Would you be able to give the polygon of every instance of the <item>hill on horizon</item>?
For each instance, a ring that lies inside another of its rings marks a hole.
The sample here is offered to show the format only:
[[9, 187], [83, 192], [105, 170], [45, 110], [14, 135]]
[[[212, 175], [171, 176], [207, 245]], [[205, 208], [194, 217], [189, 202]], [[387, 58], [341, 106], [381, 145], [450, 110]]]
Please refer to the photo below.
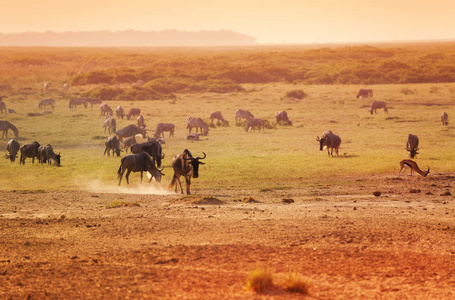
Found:
[[129, 30], [112, 32], [107, 30], [105, 31], [92, 31], [70, 32], [72, 31], [58, 33], [53, 31], [42, 32], [31, 32], [4, 34], [0, 33], [0, 46], [38, 46], [61, 47], [162, 47], [185, 46], [226, 46], [255, 45], [256, 38], [243, 34], [227, 30], [211, 31], [199, 31], [195, 32], [174, 30], [156, 31], [143, 31]]

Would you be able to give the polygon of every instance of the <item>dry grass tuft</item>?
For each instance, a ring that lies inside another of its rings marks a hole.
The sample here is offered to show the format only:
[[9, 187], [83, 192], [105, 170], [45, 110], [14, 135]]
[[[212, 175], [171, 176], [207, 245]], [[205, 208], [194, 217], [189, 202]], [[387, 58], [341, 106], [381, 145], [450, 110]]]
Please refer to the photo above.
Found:
[[284, 282], [284, 289], [289, 292], [294, 293], [298, 293], [306, 295], [308, 295], [309, 291], [309, 283], [304, 280], [301, 275], [298, 274], [294, 272], [290, 272]]
[[273, 277], [271, 272], [263, 269], [256, 269], [250, 273], [247, 282], [246, 286], [247, 290], [251, 290], [256, 292], [261, 293], [273, 287]]
[[116, 201], [115, 201], [110, 204], [106, 206], [107, 209], [123, 207], [140, 207], [140, 205], [136, 202], [117, 201]]

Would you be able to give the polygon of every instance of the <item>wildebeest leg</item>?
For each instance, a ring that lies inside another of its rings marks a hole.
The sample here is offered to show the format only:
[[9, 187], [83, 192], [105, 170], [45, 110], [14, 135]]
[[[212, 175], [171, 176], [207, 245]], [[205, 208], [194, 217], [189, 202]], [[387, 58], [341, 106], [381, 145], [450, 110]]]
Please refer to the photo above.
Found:
[[122, 168], [121, 172], [119, 176], [120, 177], [119, 180], [119, 186], [121, 182], [121, 180], [125, 171], [125, 168], [120, 167]]
[[128, 185], [129, 183], [129, 176], [131, 172], [131, 171], [132, 170], [128, 169], [126, 175], [125, 176], [127, 183]]
[[[182, 195], [183, 193], [183, 189], [181, 184], [180, 177], [177, 177], [177, 181], [180, 187], [181, 191]], [[177, 184], [175, 187], [175, 191], [177, 194]]]
[[141, 178], [141, 184], [143, 180], [143, 171], [140, 172]]
[[186, 176], [185, 174], [186, 185], [187, 195], [188, 195], [192, 194], [190, 192], [190, 187], [191, 181], [190, 183], [191, 177], [192, 176]]
[[104, 157], [106, 153], [106, 151], [109, 157], [109, 152], [107, 147], [106, 147], [103, 155]]

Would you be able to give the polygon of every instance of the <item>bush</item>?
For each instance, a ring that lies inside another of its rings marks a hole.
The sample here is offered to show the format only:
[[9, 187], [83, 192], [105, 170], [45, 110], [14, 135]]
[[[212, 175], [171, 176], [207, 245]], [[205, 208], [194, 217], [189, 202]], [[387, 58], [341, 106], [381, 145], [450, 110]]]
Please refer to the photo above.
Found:
[[256, 269], [249, 274], [249, 277], [247, 281], [246, 287], [248, 290], [252, 290], [256, 292], [261, 293], [272, 287], [273, 287], [273, 280], [272, 273], [263, 269]]
[[306, 295], [308, 295], [309, 291], [309, 283], [306, 282], [299, 274], [292, 272], [293, 273], [289, 273], [284, 283], [284, 289], [289, 292], [294, 293], [300, 293]]
[[289, 91], [286, 93], [286, 97], [299, 99], [300, 100], [307, 96], [306, 95], [302, 90], [291, 90], [293, 91]]

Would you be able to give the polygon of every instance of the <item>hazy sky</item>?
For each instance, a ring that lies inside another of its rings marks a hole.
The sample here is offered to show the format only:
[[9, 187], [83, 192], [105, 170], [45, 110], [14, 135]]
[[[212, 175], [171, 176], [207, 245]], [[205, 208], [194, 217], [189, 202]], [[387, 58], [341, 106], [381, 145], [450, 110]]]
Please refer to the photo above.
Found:
[[145, 31], [158, 31], [172, 29], [191, 31], [208, 30], [230, 30], [253, 36], [262, 44], [279, 43], [306, 43], [392, 41], [423, 40], [455, 39], [455, 0], [272, 0], [38, 0], [0, 0], [0, 33], [44, 32], [49, 30], [59, 32], [104, 30], [119, 31], [131, 29]]

